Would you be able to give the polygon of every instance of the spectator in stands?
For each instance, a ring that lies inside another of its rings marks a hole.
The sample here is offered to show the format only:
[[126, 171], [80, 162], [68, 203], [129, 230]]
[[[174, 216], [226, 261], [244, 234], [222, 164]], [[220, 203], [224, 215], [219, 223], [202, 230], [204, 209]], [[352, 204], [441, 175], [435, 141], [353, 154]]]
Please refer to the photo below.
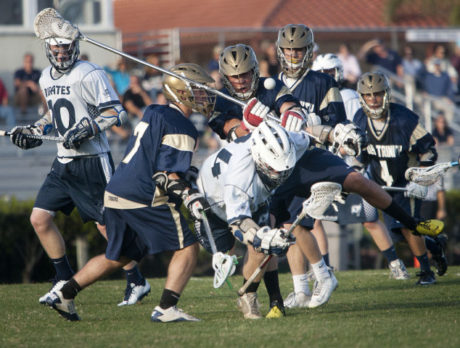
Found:
[[214, 71], [218, 71], [219, 69], [219, 59], [220, 55], [223, 50], [224, 47], [220, 45], [217, 45], [213, 47], [212, 58], [208, 63], [207, 65], [207, 69], [209, 73], [213, 72]]
[[6, 89], [2, 80], [1, 78], [0, 80], [0, 118], [5, 119], [5, 124], [8, 129], [12, 129], [16, 124], [15, 116], [13, 110], [8, 104], [8, 93]]
[[344, 86], [347, 88], [354, 88], [358, 79], [361, 75], [361, 69], [358, 60], [355, 55], [351, 54], [349, 45], [344, 43], [339, 46], [338, 54], [337, 55], [341, 62], [342, 62], [343, 68]]
[[126, 110], [131, 118], [136, 118], [141, 121], [145, 109], [148, 105], [152, 104], [152, 100], [146, 91], [142, 88], [139, 76], [131, 75], [129, 87], [123, 95], [123, 105]]
[[104, 67], [104, 70], [108, 73], [112, 80], [115, 86], [116, 91], [119, 95], [123, 95], [129, 87], [130, 81], [130, 77], [125, 60], [121, 58], [118, 60], [116, 69], [112, 69], [109, 67]]
[[445, 45], [441, 44], [434, 45], [433, 54], [430, 58], [428, 58], [425, 64], [427, 72], [433, 73], [437, 69], [435, 65], [439, 64], [441, 71], [446, 72], [452, 82], [452, 86], [455, 92], [457, 91], [458, 75], [456, 70], [451, 63], [447, 57], [447, 49]]
[[404, 48], [404, 53], [402, 61], [405, 76], [415, 83], [419, 86], [421, 82], [420, 80], [423, 69], [423, 63], [418, 59], [414, 57], [413, 47], [406, 45]]
[[32, 106], [37, 106], [41, 101], [40, 89], [38, 83], [41, 75], [41, 71], [34, 68], [34, 56], [30, 53], [26, 53], [23, 58], [23, 67], [15, 71], [14, 76], [15, 97], [14, 95], [15, 106], [18, 106], [24, 115], [27, 111], [27, 107]]
[[279, 63], [278, 63], [276, 47], [275, 43], [267, 41], [263, 41], [261, 45], [262, 57], [259, 63], [260, 77], [277, 77], [279, 70]]
[[[162, 87], [162, 73], [154, 68], [146, 67], [144, 71], [144, 75], [142, 81], [142, 86], [144, 90], [148, 93], [152, 101], [156, 102], [157, 94], [161, 91]], [[151, 64], [157, 66], [161, 66], [161, 62], [160, 57], [156, 54], [151, 54], [146, 57], [146, 61]]]
[[451, 79], [449, 77], [446, 71], [443, 71], [441, 67], [441, 60], [436, 59], [432, 61], [432, 72], [428, 71], [425, 72], [422, 80], [423, 90], [430, 95], [434, 97], [433, 104], [436, 109], [444, 111], [445, 115], [449, 122], [453, 122], [455, 105], [453, 102], [454, 92]]
[[360, 49], [359, 58], [364, 59], [368, 64], [379, 66], [400, 77], [404, 77], [404, 69], [402, 64], [402, 60], [398, 53], [386, 47], [382, 40], [375, 39], [365, 43]]
[[436, 146], [444, 146], [442, 145], [453, 146], [454, 144], [454, 138], [453, 133], [447, 122], [446, 118], [443, 112], [440, 112], [434, 121], [434, 125], [433, 129], [432, 134], [436, 142]]

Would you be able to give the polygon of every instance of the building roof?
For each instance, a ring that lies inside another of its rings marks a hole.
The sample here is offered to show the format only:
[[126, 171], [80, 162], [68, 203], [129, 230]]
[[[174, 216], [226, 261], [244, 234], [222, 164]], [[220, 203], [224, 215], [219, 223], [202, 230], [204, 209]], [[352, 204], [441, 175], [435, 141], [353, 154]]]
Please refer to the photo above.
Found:
[[151, 30], [176, 28], [243, 27], [255, 28], [270, 27], [279, 27], [289, 23], [303, 23], [315, 29], [324, 28], [356, 29], [363, 28], [376, 29], [394, 27], [416, 27], [421, 28], [448, 27], [449, 10], [452, 6], [450, 1], [433, 1], [431, 9], [429, 6], [430, 2], [422, 0], [402, 1], [391, 21], [387, 19], [389, 11], [388, 0], [237, 0], [178, 0], [174, 1], [166, 0], [114, 0], [114, 25], [124, 33], [137, 33]]

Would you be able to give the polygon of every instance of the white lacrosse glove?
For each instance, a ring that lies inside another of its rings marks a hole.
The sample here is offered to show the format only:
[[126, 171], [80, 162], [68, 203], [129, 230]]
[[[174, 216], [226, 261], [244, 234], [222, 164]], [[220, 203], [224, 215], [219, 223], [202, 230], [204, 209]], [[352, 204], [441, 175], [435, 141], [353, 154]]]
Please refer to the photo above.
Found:
[[414, 198], [423, 200], [426, 196], [428, 191], [428, 187], [427, 186], [423, 186], [413, 182], [411, 182], [406, 185], [406, 189], [405, 196], [410, 198]]
[[306, 120], [306, 126], [309, 127], [319, 125], [321, 125], [322, 121], [320, 116], [319, 116], [313, 112], [309, 113], [307, 113]]
[[88, 118], [82, 118], [79, 122], [75, 124], [64, 134], [64, 138], [63, 145], [66, 149], [78, 149], [83, 141], [96, 135], [95, 126], [97, 130], [98, 128], [97, 124], [92, 120]]
[[42, 135], [42, 131], [39, 127], [32, 125], [26, 126], [17, 126], [13, 128], [10, 132], [11, 133], [10, 138], [11, 142], [15, 145], [25, 150], [36, 147], [42, 145], [43, 141], [40, 139], [34, 139], [27, 137], [27, 134], [32, 135]]
[[366, 135], [359, 127], [352, 123], [346, 124], [342, 124], [338, 123], [335, 127], [333, 131], [333, 148], [335, 152], [341, 148], [344, 150], [347, 155], [352, 156], [358, 156], [361, 154], [362, 150], [367, 144], [367, 139]]
[[285, 128], [288, 131], [297, 132], [304, 128], [305, 122], [305, 117], [303, 114], [300, 110], [291, 109], [286, 111], [282, 113], [281, 117], [281, 126]]
[[253, 240], [252, 244], [256, 251], [261, 252], [267, 255], [274, 255], [281, 256], [285, 254], [293, 241], [286, 236], [286, 230], [282, 229], [271, 229], [266, 226], [259, 229], [256, 233]]
[[183, 201], [184, 204], [190, 212], [193, 218], [197, 220], [201, 220], [202, 218], [201, 212], [210, 209], [210, 205], [202, 193], [195, 189], [190, 189], [187, 193], [187, 195]]
[[257, 98], [251, 98], [247, 104], [243, 109], [243, 121], [244, 125], [248, 130], [252, 130], [256, 128], [264, 119], [267, 115], [270, 110], [269, 107], [260, 102]]

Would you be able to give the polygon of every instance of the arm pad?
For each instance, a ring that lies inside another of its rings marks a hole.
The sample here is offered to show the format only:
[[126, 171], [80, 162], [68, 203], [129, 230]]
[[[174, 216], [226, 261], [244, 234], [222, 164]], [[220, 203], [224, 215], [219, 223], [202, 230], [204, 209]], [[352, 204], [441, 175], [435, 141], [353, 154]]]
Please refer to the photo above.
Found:
[[49, 133], [53, 129], [52, 116], [51, 110], [48, 110], [42, 118], [35, 122], [33, 126], [37, 127], [41, 133], [40, 135], [45, 135]]
[[325, 144], [330, 141], [329, 140], [329, 135], [333, 129], [331, 126], [323, 125], [317, 125], [311, 127], [311, 132], [309, 133], [311, 137], [321, 144]]
[[256, 233], [260, 228], [251, 218], [248, 217], [241, 220], [237, 220], [231, 223], [229, 226], [233, 235], [237, 239], [241, 242], [247, 245], [253, 243], [254, 237]]
[[115, 125], [120, 127], [127, 119], [127, 113], [121, 105], [117, 105], [113, 107], [105, 110], [98, 116], [92, 120], [96, 123], [99, 133]]

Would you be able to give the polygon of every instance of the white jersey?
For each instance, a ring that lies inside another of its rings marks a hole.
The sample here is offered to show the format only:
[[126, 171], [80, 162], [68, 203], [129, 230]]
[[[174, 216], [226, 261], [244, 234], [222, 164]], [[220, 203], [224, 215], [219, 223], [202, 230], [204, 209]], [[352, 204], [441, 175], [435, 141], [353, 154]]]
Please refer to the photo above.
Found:
[[361, 105], [359, 101], [359, 95], [356, 90], [346, 88], [341, 90], [340, 91], [344, 105], [347, 119], [352, 122], [355, 114], [357, 110], [361, 108]]
[[[249, 140], [250, 136], [238, 139], [227, 145], [219, 151], [206, 159], [202, 166], [198, 177], [197, 184], [200, 192], [204, 194], [211, 206], [212, 211], [222, 220], [230, 223], [237, 219], [241, 219], [245, 217], [251, 217], [262, 205], [266, 204], [271, 193], [256, 173], [255, 164], [252, 157], [250, 149], [251, 144]], [[309, 137], [305, 132], [289, 133], [295, 147], [297, 160], [303, 155], [309, 144]]]
[[[105, 73], [102, 68], [92, 63], [85, 61], [77, 61], [71, 70], [57, 78], [53, 78], [51, 65], [44, 69], [39, 82], [44, 96], [47, 102], [48, 108], [52, 111], [53, 123], [56, 134], [62, 137], [70, 128], [79, 122], [84, 118], [89, 118], [93, 119], [100, 114], [101, 110], [121, 104]], [[63, 147], [62, 143], [57, 143], [58, 152], [57, 155], [62, 162], [70, 161], [68, 158], [106, 153], [110, 151], [107, 139], [104, 132], [103, 132], [90, 139], [85, 140], [78, 149], [67, 149]]]

